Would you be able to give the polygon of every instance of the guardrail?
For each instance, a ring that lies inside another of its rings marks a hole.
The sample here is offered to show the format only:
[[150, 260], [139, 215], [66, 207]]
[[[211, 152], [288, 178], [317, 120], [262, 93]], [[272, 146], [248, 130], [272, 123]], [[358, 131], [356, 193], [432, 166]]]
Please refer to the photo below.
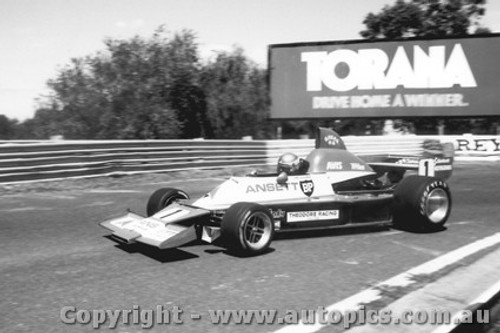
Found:
[[[304, 140], [272, 140], [268, 141], [216, 140], [169, 140], [85, 141], [0, 141], [0, 183], [52, 180], [73, 177], [86, 177], [197, 169], [274, 164], [279, 156], [287, 150], [305, 157], [314, 146], [314, 139]], [[357, 155], [374, 154], [396, 154], [413, 155], [422, 153], [424, 139], [437, 139], [444, 142], [453, 141], [458, 154], [472, 152], [480, 157], [489, 154], [500, 154], [500, 138], [495, 136], [480, 137], [394, 136], [370, 136], [360, 137], [348, 136], [343, 138], [348, 149]]]

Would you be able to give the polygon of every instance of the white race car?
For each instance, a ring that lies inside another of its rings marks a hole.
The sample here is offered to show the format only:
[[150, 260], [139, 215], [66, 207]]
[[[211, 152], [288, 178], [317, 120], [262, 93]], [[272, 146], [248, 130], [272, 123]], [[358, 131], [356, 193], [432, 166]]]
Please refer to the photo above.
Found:
[[319, 128], [315, 148], [304, 160], [290, 153], [281, 156], [275, 173], [265, 173], [253, 172], [247, 176], [230, 178], [197, 200], [192, 201], [183, 190], [163, 187], [152, 194], [147, 204], [147, 218], [131, 212], [123, 216], [100, 223], [104, 228], [111, 230], [113, 238], [124, 243], [142, 242], [163, 249], [177, 247], [198, 239], [210, 243], [220, 239], [222, 244], [232, 251], [248, 255], [260, 254], [268, 250], [276, 232], [393, 224], [404, 229], [422, 229], [430, 231], [442, 229], [450, 214], [451, 208], [451, 193], [445, 180], [452, 174], [453, 148], [438, 144], [439, 148], [426, 156], [406, 156], [384, 155], [358, 157], [346, 150], [345, 144], [337, 133], [329, 129]]

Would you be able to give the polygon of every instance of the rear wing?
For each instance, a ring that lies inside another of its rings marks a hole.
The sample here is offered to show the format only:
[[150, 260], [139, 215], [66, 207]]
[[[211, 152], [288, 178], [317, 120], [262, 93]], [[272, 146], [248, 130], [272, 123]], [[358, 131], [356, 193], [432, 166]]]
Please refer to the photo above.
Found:
[[442, 143], [437, 140], [425, 140], [423, 144], [423, 152], [421, 156], [408, 156], [391, 154], [383, 155], [370, 155], [358, 156], [366, 162], [376, 173], [383, 174], [389, 172], [403, 173], [406, 171], [417, 171], [419, 175], [435, 177], [442, 179], [448, 179], [452, 175], [454, 155], [454, 147], [452, 143]]
[[[371, 167], [377, 174], [382, 175], [388, 172], [398, 180], [404, 173], [409, 170], [417, 171], [419, 175], [429, 176], [444, 179], [448, 179], [452, 174], [454, 154], [454, 147], [453, 143], [442, 143], [438, 140], [432, 139], [428, 139], [423, 141], [422, 147], [424, 152], [419, 156], [410, 156], [390, 154], [364, 155], [356, 155]], [[318, 127], [315, 143], [316, 152], [321, 149], [340, 151], [346, 150], [346, 145], [340, 136], [334, 131], [328, 128]], [[313, 170], [314, 166], [317, 162], [308, 161], [312, 164], [310, 170]], [[308, 159], [313, 158], [309, 154]], [[326, 169], [322, 167], [319, 169]]]

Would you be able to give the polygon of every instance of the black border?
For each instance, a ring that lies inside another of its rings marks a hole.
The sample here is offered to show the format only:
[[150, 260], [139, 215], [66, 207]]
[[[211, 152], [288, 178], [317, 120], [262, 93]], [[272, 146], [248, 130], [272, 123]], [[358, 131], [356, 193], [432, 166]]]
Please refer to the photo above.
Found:
[[[267, 81], [269, 88], [269, 98], [271, 95], [270, 87], [272, 67], [271, 66], [271, 50], [277, 48], [287, 48], [309, 46], [337, 45], [368, 44], [386, 42], [404, 42], [419, 41], [442, 40], [456, 40], [465, 39], [488, 38], [500, 37], [500, 32], [495, 33], [479, 34], [458, 36], [428, 37], [421, 37], [399, 38], [391, 39], [387, 38], [373, 39], [360, 39], [340, 40], [320, 41], [298, 42], [271, 44], [268, 45]], [[317, 121], [329, 119], [349, 120], [364, 119], [371, 119], [375, 120], [380, 119], [406, 119], [413, 118], [456, 119], [495, 118], [500, 118], [500, 114], [498, 115], [482, 115], [460, 116], [407, 116], [387, 117], [383, 116], [377, 117], [331, 117], [321, 118], [315, 117], [293, 118], [277, 118], [267, 117], [268, 120], [277, 121], [292, 121], [296, 120], [307, 121]], [[270, 102], [270, 107], [272, 104], [272, 99]]]
[[437, 40], [464, 39], [485, 38], [500, 37], [500, 33], [490, 33], [488, 34], [481, 34], [458, 36], [428, 37], [421, 37], [399, 38], [391, 39], [387, 38], [373, 39], [361, 39], [341, 40], [321, 41], [299, 42], [284, 43], [274, 44], [269, 44], [268, 47], [269, 51], [271, 48], [290, 47], [312, 46], [335, 45], [354, 44], [369, 43], [392, 42], [416, 41]]

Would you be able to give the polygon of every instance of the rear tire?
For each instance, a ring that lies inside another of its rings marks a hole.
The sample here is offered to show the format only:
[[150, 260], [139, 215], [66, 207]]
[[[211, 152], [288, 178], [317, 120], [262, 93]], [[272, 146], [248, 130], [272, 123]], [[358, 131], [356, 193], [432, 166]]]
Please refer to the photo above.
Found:
[[189, 196], [184, 192], [180, 190], [172, 188], [162, 188], [155, 191], [150, 197], [147, 204], [147, 217], [151, 216], [155, 214], [159, 211], [163, 209], [174, 202], [181, 199], [189, 199]]
[[396, 188], [394, 193], [393, 214], [394, 224], [398, 227], [405, 229], [422, 231], [427, 232], [442, 230], [451, 212], [452, 200], [449, 188], [445, 181], [432, 177], [427, 177], [411, 175], [403, 179]]
[[274, 236], [274, 223], [272, 217], [267, 209], [260, 205], [253, 203], [240, 202], [229, 207], [222, 220], [221, 225], [222, 236], [229, 250], [232, 252], [245, 255], [254, 255], [261, 254], [267, 251], [271, 243]]

